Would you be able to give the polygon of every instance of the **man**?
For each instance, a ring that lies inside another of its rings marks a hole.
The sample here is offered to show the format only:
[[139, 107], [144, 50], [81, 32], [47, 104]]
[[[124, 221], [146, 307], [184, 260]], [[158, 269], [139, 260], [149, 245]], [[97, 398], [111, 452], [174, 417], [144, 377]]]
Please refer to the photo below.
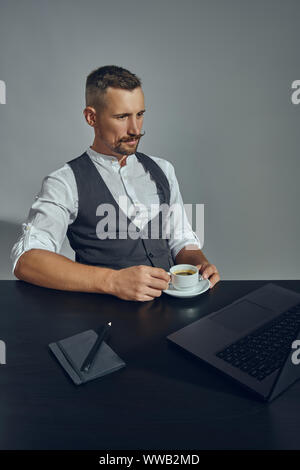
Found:
[[[212, 288], [220, 279], [217, 268], [208, 261], [200, 249], [199, 240], [187, 222], [184, 208], [182, 218], [168, 238], [161, 236], [162, 223], [158, 212], [151, 220], [150, 209], [153, 205], [178, 204], [183, 205], [173, 166], [169, 161], [156, 157], [150, 157], [137, 151], [142, 129], [145, 110], [144, 97], [139, 78], [124, 68], [113, 66], [103, 66], [88, 75], [86, 85], [86, 107], [83, 112], [87, 123], [94, 128], [94, 143], [82, 155], [68, 162], [61, 168], [53, 172], [43, 180], [42, 188], [31, 208], [26, 223], [22, 224], [23, 233], [12, 249], [13, 271], [17, 278], [41, 286], [63, 290], [112, 294], [122, 299], [144, 301], [159, 297], [170, 281], [168, 271], [172, 265], [185, 263], [197, 265], [204, 278], [209, 278]], [[60, 249], [66, 234], [76, 254], [75, 262], [59, 254]], [[116, 215], [114, 229], [109, 228], [104, 235], [105, 208], [112, 208]], [[159, 237], [151, 238], [149, 228], [154, 219], [159, 229]], [[130, 209], [124, 205], [124, 201], [130, 204]], [[132, 206], [136, 217], [132, 219]]]

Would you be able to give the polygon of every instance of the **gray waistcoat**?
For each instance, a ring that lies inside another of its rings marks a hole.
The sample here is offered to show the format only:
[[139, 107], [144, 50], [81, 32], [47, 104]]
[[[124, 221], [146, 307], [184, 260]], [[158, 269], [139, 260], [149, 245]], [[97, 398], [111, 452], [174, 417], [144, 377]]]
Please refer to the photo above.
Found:
[[[165, 219], [162, 211], [140, 231], [125, 214], [120, 208], [88, 154], [84, 154], [68, 162], [73, 171], [77, 185], [79, 203], [77, 219], [68, 227], [67, 236], [71, 246], [76, 254], [76, 261], [85, 264], [119, 269], [137, 265], [144, 265], [160, 267], [168, 271], [174, 263], [167, 240], [163, 235], [162, 229]], [[142, 153], [136, 152], [135, 155], [156, 183], [160, 204], [170, 204], [170, 190], [169, 183], [163, 171], [151, 158]], [[112, 212], [105, 211], [104, 203], [115, 211], [115, 217], [111, 217]], [[157, 237], [151, 239], [151, 229], [153, 234], [153, 226]], [[110, 238], [106, 238], [109, 233]]]

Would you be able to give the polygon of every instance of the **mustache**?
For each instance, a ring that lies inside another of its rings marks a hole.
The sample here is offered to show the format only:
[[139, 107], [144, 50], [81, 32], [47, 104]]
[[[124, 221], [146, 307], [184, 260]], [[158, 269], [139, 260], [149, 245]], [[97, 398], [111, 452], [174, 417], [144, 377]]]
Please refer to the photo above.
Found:
[[132, 140], [137, 140], [144, 136], [145, 134], [145, 130], [144, 133], [143, 133], [138, 136], [133, 136], [130, 138], [126, 140], [122, 140], [121, 142], [128, 142]]

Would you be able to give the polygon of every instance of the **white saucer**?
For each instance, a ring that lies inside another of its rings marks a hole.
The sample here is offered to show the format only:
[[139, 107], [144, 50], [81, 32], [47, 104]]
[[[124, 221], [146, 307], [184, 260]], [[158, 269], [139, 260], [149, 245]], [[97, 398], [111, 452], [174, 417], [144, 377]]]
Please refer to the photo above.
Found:
[[207, 279], [203, 280], [199, 280], [198, 285], [190, 289], [182, 290], [178, 290], [174, 288], [172, 283], [170, 282], [168, 289], [162, 291], [167, 294], [175, 297], [188, 298], [196, 296], [201, 294], [207, 291], [210, 287], [210, 281]]

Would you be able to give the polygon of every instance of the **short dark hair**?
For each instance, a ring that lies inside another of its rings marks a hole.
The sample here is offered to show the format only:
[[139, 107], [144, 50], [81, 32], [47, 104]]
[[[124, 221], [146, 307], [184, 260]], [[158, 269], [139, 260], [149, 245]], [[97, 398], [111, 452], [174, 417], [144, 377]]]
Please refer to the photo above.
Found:
[[86, 89], [85, 93], [86, 101], [86, 106], [92, 106], [99, 109], [105, 106], [105, 95], [107, 87], [120, 88], [130, 90], [140, 87], [142, 83], [140, 78], [126, 69], [113, 65], [106, 65], [108, 66], [103, 66], [91, 72], [88, 76], [86, 82]]

